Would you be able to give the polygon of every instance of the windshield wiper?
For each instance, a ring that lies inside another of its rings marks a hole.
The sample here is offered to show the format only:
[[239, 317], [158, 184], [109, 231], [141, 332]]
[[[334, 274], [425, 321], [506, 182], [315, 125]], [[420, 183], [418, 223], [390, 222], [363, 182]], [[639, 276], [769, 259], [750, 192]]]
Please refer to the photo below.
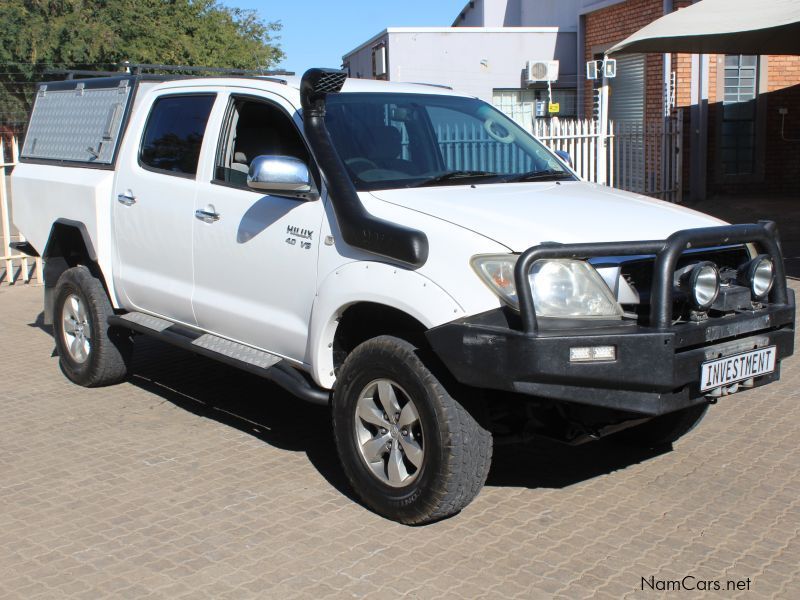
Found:
[[511, 176], [505, 179], [504, 182], [518, 182], [555, 180], [568, 179], [572, 179], [573, 175], [565, 171], [552, 169], [547, 169], [543, 170], [537, 170]]
[[499, 174], [495, 172], [470, 170], [453, 170], [424, 180], [409, 186], [412, 187], [417, 187], [431, 185], [463, 179], [481, 178], [490, 177], [497, 177]]

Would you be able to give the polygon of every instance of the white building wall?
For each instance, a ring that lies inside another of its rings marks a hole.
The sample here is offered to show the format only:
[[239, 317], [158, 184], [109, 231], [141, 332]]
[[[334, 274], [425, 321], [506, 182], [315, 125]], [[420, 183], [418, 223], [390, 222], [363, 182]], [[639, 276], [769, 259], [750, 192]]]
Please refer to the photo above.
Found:
[[473, 0], [472, 6], [468, 3], [456, 19], [452, 26], [475, 27], [480, 27], [485, 26], [484, 10], [485, 0]]
[[586, 5], [599, 0], [474, 0], [471, 7], [467, 4], [454, 22], [452, 26], [463, 27], [533, 27], [546, 26], [577, 27], [579, 9]]
[[386, 30], [363, 44], [360, 47], [343, 57], [343, 63], [349, 67], [350, 76], [356, 78], [365, 78], [369, 79], [373, 78], [372, 61], [372, 48], [381, 43], [387, 43], [387, 60], [391, 69], [391, 57], [389, 56], [388, 45], [389, 35]]
[[577, 27], [579, 8], [586, 0], [520, 0], [520, 26], [546, 26]]
[[[500, 28], [492, 29], [448, 28], [434, 28], [414, 30], [397, 28], [387, 30], [389, 75], [390, 81], [429, 83], [447, 85], [460, 92], [473, 95], [490, 102], [495, 88], [519, 88], [523, 86], [522, 73], [527, 60], [560, 60], [559, 84], [575, 85], [577, 40], [575, 30], [565, 31], [554, 28]], [[351, 76], [372, 77], [371, 57], [372, 48], [384, 38], [381, 34], [344, 57], [344, 62], [349, 64]]]
[[484, 22], [483, 26], [488, 27], [519, 26], [519, 0], [484, 0]]

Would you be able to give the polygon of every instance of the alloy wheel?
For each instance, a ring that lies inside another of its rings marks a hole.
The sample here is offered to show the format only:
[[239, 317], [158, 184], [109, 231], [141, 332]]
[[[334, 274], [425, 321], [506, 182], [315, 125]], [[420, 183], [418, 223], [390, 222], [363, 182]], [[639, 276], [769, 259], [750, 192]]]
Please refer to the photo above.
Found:
[[373, 475], [383, 483], [392, 487], [406, 486], [416, 479], [421, 470], [425, 455], [425, 444], [422, 426], [417, 409], [412, 399], [399, 385], [388, 379], [378, 379], [368, 384], [361, 392], [356, 403], [355, 428], [354, 432], [356, 445], [362, 458]]

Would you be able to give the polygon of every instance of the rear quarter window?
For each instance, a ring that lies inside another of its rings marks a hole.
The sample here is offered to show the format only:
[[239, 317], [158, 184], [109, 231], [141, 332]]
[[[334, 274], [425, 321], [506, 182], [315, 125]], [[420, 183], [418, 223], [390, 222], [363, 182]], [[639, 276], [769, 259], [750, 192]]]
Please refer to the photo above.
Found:
[[153, 105], [145, 128], [140, 151], [140, 163], [146, 168], [180, 176], [192, 176], [196, 174], [200, 151], [207, 123], [215, 98], [215, 94], [191, 95], [170, 96], [159, 98]]

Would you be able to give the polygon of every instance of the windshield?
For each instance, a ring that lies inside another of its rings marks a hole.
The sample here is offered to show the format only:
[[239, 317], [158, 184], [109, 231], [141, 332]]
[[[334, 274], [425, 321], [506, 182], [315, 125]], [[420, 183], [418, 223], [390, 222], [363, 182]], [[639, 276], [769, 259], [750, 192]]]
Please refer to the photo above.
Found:
[[561, 162], [540, 143], [510, 119], [488, 104], [477, 99], [443, 95], [368, 93], [342, 93], [328, 96], [325, 121], [335, 146], [358, 191], [434, 185], [490, 184], [512, 181], [537, 181], [575, 178]]

